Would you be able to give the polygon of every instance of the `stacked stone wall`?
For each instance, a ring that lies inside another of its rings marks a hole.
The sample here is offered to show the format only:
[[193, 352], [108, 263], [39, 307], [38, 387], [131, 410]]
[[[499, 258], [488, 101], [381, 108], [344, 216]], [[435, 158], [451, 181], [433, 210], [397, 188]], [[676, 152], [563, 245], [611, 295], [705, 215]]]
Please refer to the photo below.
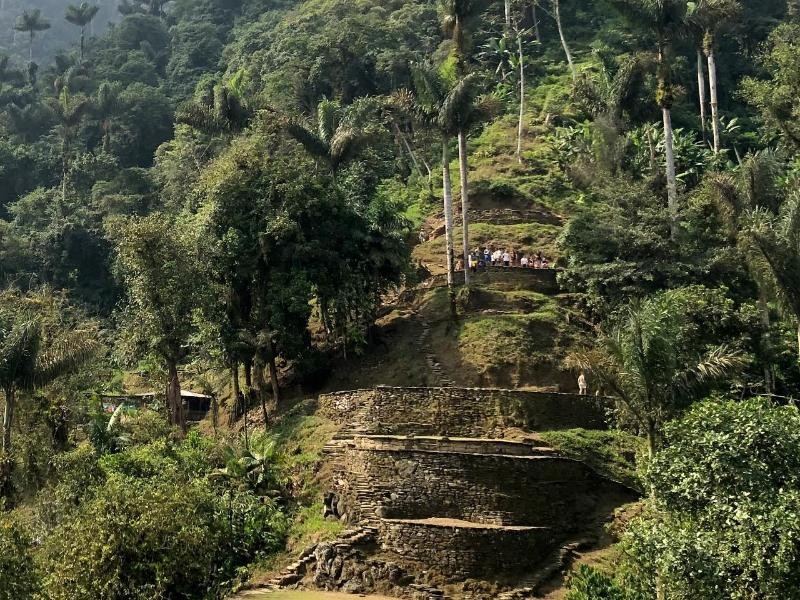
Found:
[[514, 427], [529, 431], [541, 431], [577, 428], [596, 429], [607, 428], [603, 403], [594, 398], [569, 394], [528, 392], [511, 390], [466, 388], [404, 388], [378, 387], [375, 392], [372, 405], [365, 415], [369, 429], [376, 434], [402, 434], [480, 437], [499, 435], [508, 428]]
[[543, 456], [519, 456], [428, 451], [350, 449], [344, 458], [347, 463], [346, 470], [359, 481], [359, 485], [370, 490], [368, 506], [364, 506], [353, 496], [348, 500], [356, 505], [349, 512], [365, 516], [371, 510], [383, 518], [422, 519], [441, 517], [487, 524], [508, 525], [545, 526], [562, 531], [569, 530], [592, 508], [596, 499], [594, 494], [601, 483], [584, 464], [561, 457]]
[[500, 437], [507, 428], [518, 428], [528, 431], [562, 430], [575, 428], [606, 429], [606, 399], [571, 394], [531, 392], [499, 389], [467, 388], [406, 388], [381, 386], [373, 390], [360, 390], [320, 396], [320, 409], [324, 415], [339, 423], [358, 426], [362, 432], [377, 435], [405, 435], [467, 437]]
[[[539, 269], [515, 267], [510, 268], [491, 266], [478, 272], [472, 276], [473, 282], [479, 285], [490, 285], [510, 289], [527, 289], [546, 294], [555, 294], [559, 292], [557, 277], [558, 269]], [[445, 287], [447, 283], [446, 274], [438, 274], [429, 278], [424, 287], [428, 288], [437, 287]]]
[[415, 560], [428, 565], [434, 565], [453, 582], [470, 578], [489, 577], [501, 572], [518, 572], [532, 568], [543, 559], [553, 547], [555, 540], [552, 533], [545, 528], [534, 528], [516, 527], [499, 528], [436, 524], [403, 520], [385, 520], [381, 526], [382, 548], [395, 553], [407, 559]]

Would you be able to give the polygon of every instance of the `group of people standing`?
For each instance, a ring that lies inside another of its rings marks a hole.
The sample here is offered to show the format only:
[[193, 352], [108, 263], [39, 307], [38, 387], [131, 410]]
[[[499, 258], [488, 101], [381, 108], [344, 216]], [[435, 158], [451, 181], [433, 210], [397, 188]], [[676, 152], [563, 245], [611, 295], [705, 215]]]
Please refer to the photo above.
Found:
[[[541, 269], [547, 269], [551, 267], [547, 258], [543, 256], [542, 252], [537, 252], [531, 255], [527, 254], [523, 254], [514, 249], [497, 249], [488, 246], [483, 248], [477, 248], [472, 251], [469, 256], [469, 268], [475, 273], [477, 269], [491, 266], [508, 268], [511, 267], [517, 267]], [[459, 264], [460, 268], [463, 268], [463, 264]]]

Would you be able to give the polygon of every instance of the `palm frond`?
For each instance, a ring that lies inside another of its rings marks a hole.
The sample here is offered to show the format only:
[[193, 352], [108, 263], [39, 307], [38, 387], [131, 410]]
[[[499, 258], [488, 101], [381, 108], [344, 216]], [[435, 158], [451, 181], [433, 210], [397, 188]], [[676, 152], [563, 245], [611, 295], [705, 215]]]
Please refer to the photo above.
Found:
[[225, 129], [225, 124], [218, 119], [216, 114], [210, 107], [203, 105], [198, 102], [191, 101], [180, 106], [176, 114], [176, 121], [181, 124], [187, 125], [199, 131], [210, 133], [214, 133], [219, 132]]
[[28, 385], [39, 387], [47, 385], [56, 379], [75, 370], [95, 355], [100, 346], [97, 337], [97, 332], [92, 330], [77, 330], [57, 340], [38, 355], [32, 378]]
[[469, 118], [469, 114], [473, 109], [473, 105], [478, 93], [477, 85], [481, 77], [477, 73], [470, 73], [456, 83], [443, 100], [439, 113], [438, 121], [440, 128], [454, 134]]
[[701, 359], [699, 363], [690, 368], [677, 373], [674, 384], [686, 395], [699, 393], [705, 386], [712, 384], [732, 375], [744, 368], [749, 363], [739, 351], [733, 350], [728, 345], [721, 345], [711, 350]]
[[330, 144], [342, 118], [342, 108], [340, 103], [333, 100], [324, 99], [318, 104], [317, 111], [317, 137], [326, 144]]
[[33, 373], [33, 363], [41, 345], [42, 328], [40, 319], [34, 317], [21, 320], [9, 320], [0, 331], [0, 384], [4, 387], [11, 387], [21, 380], [29, 380]]
[[317, 135], [302, 125], [295, 121], [289, 121], [286, 126], [287, 133], [305, 147], [308, 152], [314, 156], [320, 158], [329, 158], [330, 153], [330, 149], [327, 143]]

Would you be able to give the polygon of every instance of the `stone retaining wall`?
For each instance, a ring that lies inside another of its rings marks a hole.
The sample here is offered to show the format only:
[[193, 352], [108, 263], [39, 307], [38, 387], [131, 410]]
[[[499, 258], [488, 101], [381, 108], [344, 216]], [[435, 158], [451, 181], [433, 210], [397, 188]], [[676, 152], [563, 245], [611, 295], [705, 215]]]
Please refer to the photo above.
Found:
[[[555, 294], [559, 292], [557, 280], [558, 269], [539, 269], [516, 267], [505, 268], [505, 267], [490, 266], [472, 275], [474, 284], [500, 284], [507, 283], [510, 289], [527, 289], [546, 294]], [[437, 274], [428, 278], [423, 286], [427, 288], [444, 287], [448, 284], [446, 274]]]
[[545, 528], [508, 527], [500, 528], [465, 526], [455, 523], [449, 525], [405, 520], [387, 520], [381, 523], [382, 549], [396, 553], [407, 559], [415, 560], [427, 565], [436, 565], [437, 569], [452, 581], [461, 581], [469, 578], [490, 577], [501, 572], [517, 572], [532, 568], [544, 558], [554, 545], [555, 541], [551, 532]]
[[440, 517], [485, 524], [506, 525], [546, 526], [559, 531], [569, 531], [594, 507], [602, 481], [582, 463], [561, 457], [547, 456], [522, 456], [418, 450], [362, 449], [352, 448], [343, 457], [350, 480], [357, 480], [362, 489], [369, 489], [368, 506], [357, 495], [347, 498], [348, 514], [369, 517], [369, 511], [383, 518], [422, 519]]
[[513, 390], [470, 388], [411, 388], [379, 387], [372, 391], [361, 390], [321, 396], [320, 405], [325, 415], [337, 422], [356, 425], [365, 433], [380, 435], [443, 435], [453, 437], [500, 437], [506, 429], [513, 427], [533, 432], [576, 428], [595, 429], [607, 429], [605, 412], [606, 400], [572, 394], [528, 392]]
[[352, 442], [353, 447], [362, 450], [383, 450], [430, 451], [464, 453], [473, 453], [518, 456], [526, 456], [557, 455], [556, 451], [549, 447], [537, 447], [529, 443], [510, 440], [479, 439], [467, 438], [451, 438], [424, 436], [366, 436], [355, 438]]

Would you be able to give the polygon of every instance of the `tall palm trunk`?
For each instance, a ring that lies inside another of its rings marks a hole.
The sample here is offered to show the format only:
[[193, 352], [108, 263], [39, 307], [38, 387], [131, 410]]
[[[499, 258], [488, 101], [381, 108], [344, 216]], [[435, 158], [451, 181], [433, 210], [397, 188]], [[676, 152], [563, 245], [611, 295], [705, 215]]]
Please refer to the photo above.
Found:
[[563, 27], [560, 10], [560, 0], [552, 0], [555, 18], [562, 46], [572, 75], [573, 81], [577, 80], [577, 73], [572, 54], [566, 39]]
[[701, 125], [704, 141], [706, 136], [706, 124], [707, 120], [706, 109], [706, 84], [704, 68], [704, 63], [702, 51], [698, 48], [697, 53], [697, 72]]
[[466, 287], [470, 284], [469, 254], [469, 217], [468, 213], [469, 207], [468, 184], [468, 164], [466, 134], [462, 128], [458, 134], [459, 163], [460, 173], [462, 216], [463, 242], [463, 247], [465, 282]]
[[505, 0], [504, 5], [504, 10], [505, 22], [506, 28], [510, 29], [511, 25], [511, 0]]
[[82, 63], [84, 59], [85, 39], [85, 30], [86, 30], [85, 26], [81, 26], [80, 45], [80, 60]]
[[518, 48], [520, 97], [519, 104], [518, 134], [516, 155], [518, 162], [522, 165], [522, 142], [524, 130], [525, 89], [525, 80], [524, 57], [522, 39], [522, 35], [518, 32], [517, 36]]
[[33, 29], [30, 33], [29, 55], [29, 62], [32, 63], [33, 61], [33, 54], [34, 34], [35, 36]]
[[447, 281], [449, 288], [453, 288], [455, 276], [454, 275], [455, 270], [454, 247], [452, 186], [450, 168], [449, 143], [448, 139], [443, 137], [442, 146], [442, 167], [444, 211], [446, 244], [447, 277]]
[[66, 207], [67, 193], [67, 176], [69, 167], [68, 162], [68, 148], [67, 135], [65, 131], [62, 143], [62, 180], [61, 184], [62, 190], [62, 201]]
[[677, 192], [677, 183], [674, 150], [674, 137], [671, 118], [671, 111], [669, 107], [662, 107], [665, 141], [666, 172], [668, 201], [668, 208], [670, 220], [670, 230], [671, 236], [674, 240], [677, 235], [678, 207]]
[[12, 431], [16, 401], [15, 390], [12, 385], [4, 389], [5, 401], [5, 408], [3, 422], [3, 428], [2, 451], [6, 458], [7, 458], [11, 451]]
[[714, 145], [714, 152], [717, 153], [721, 150], [721, 139], [720, 124], [718, 108], [718, 96], [717, 73], [713, 43], [713, 38], [707, 35], [706, 51], [708, 62], [711, 114]]

